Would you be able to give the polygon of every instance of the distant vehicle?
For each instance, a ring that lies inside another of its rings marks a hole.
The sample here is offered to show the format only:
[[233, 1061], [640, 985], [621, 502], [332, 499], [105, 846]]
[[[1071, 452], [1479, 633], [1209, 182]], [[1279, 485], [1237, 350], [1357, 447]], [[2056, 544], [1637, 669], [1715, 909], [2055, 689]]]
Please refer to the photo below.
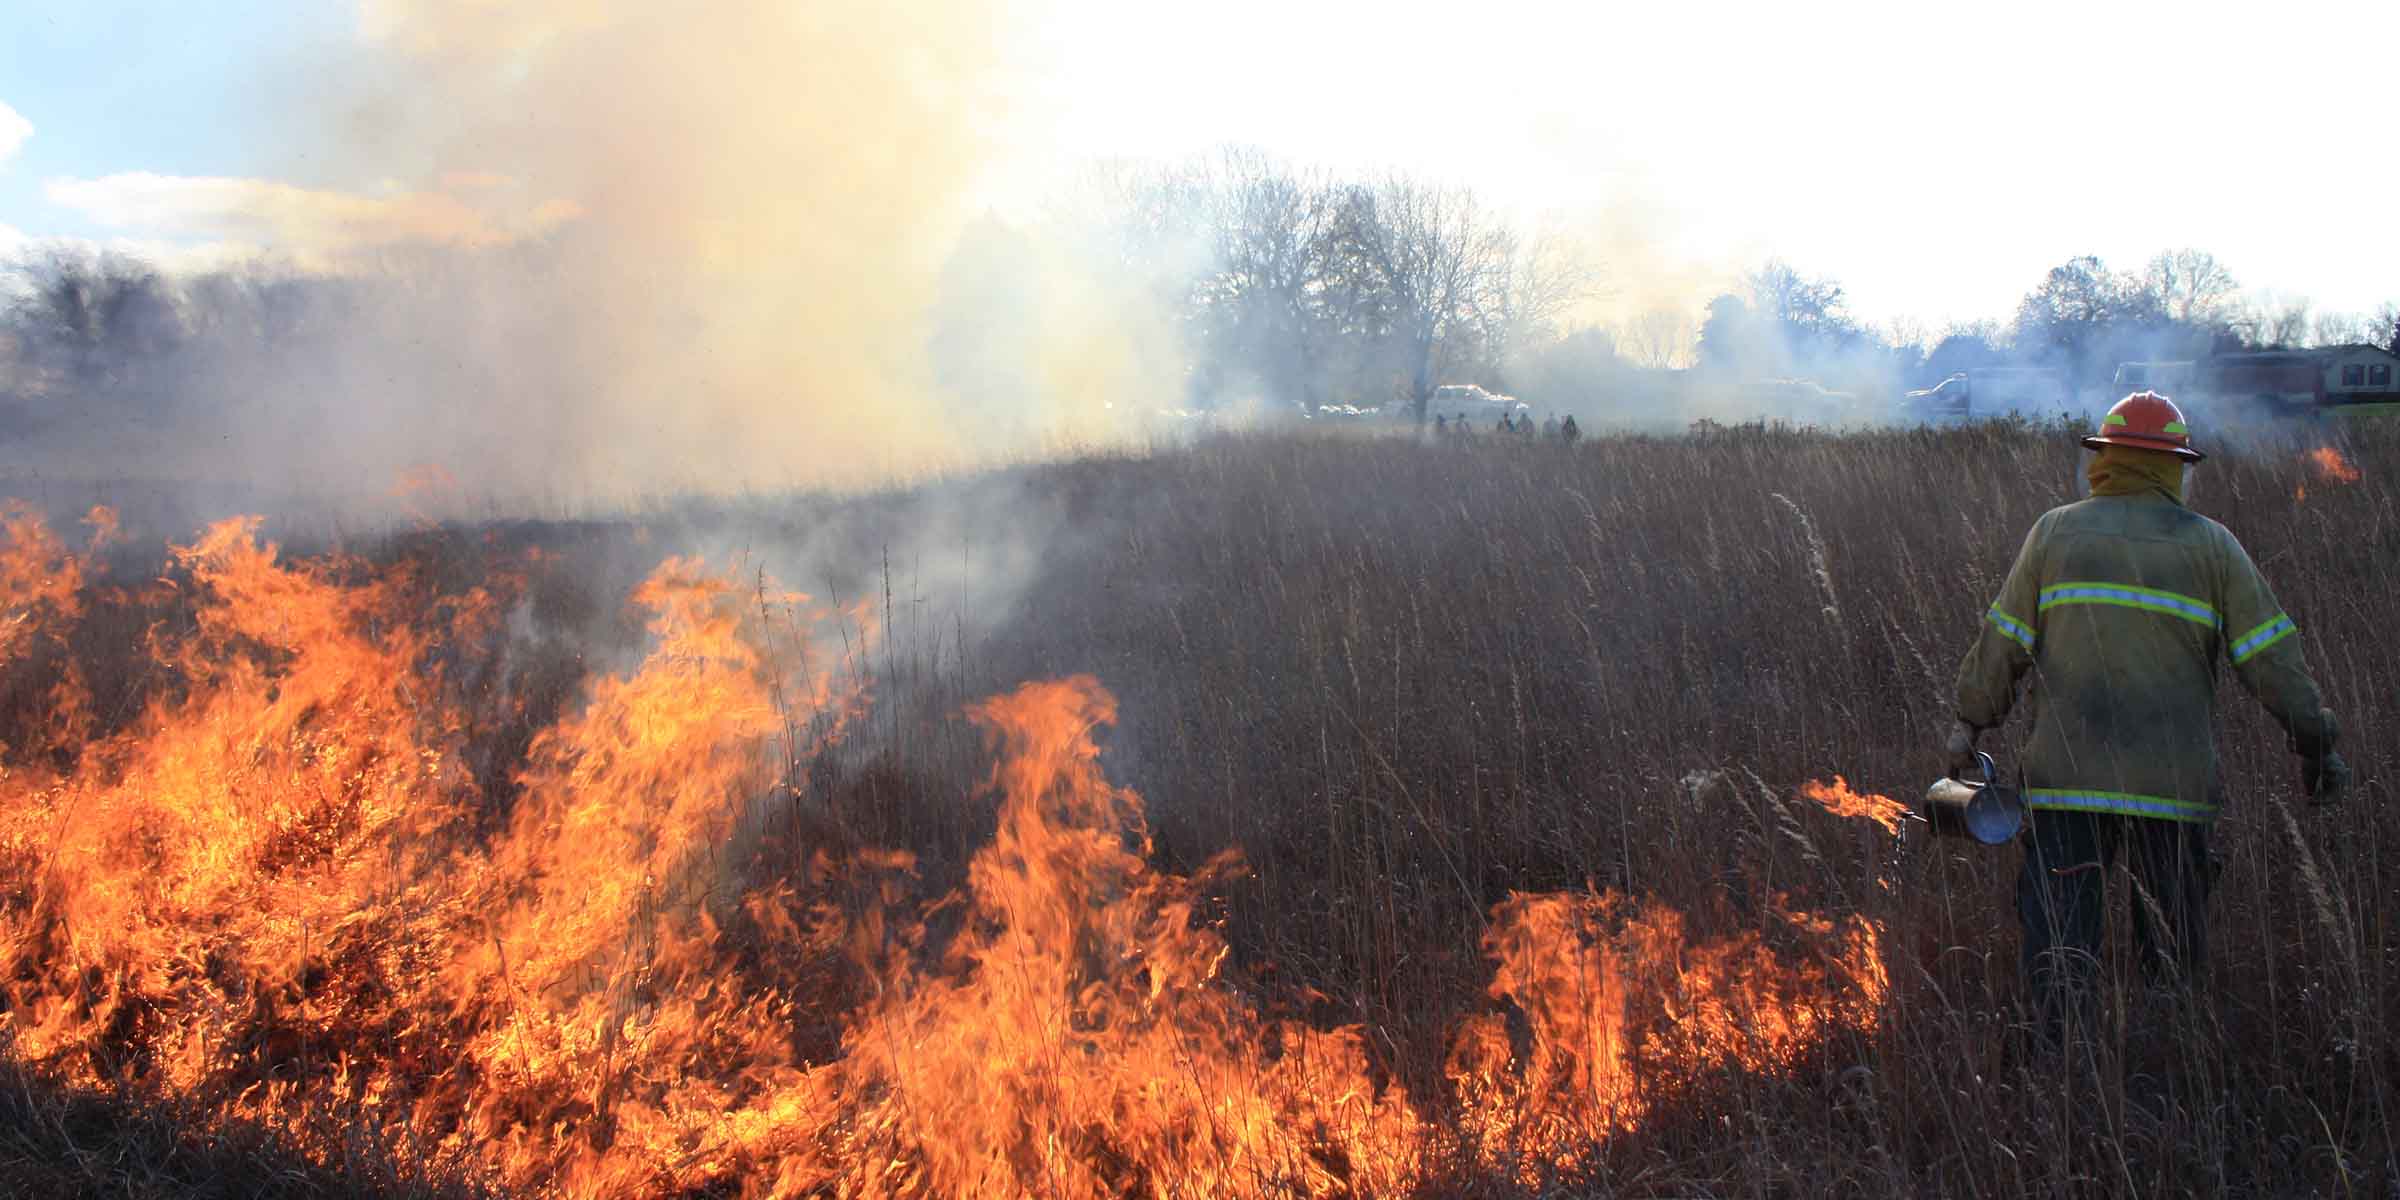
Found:
[[1511, 396], [1492, 392], [1474, 384], [1452, 384], [1436, 386], [1430, 401], [1431, 411], [1437, 414], [1455, 416], [1462, 412], [1472, 415], [1491, 416], [1495, 414], [1529, 411], [1531, 406]]
[[2072, 388], [2063, 369], [2035, 367], [1987, 367], [1954, 373], [1932, 387], [1908, 392], [1902, 402], [1904, 417], [1926, 423], [1954, 423], [2013, 415], [2041, 418], [2059, 417], [2077, 411]]
[[1349, 404], [1319, 404], [1313, 412], [1303, 411], [1303, 418], [1325, 420], [1360, 420], [1377, 417], [1381, 412], [1380, 407], [1374, 406], [1363, 407]]

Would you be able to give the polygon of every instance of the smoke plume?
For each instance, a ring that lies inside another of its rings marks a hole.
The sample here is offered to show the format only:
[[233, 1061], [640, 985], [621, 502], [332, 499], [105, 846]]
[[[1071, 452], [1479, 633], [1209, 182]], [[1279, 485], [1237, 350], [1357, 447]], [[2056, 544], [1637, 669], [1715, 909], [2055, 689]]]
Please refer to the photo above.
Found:
[[[54, 184], [52, 198], [104, 219], [261, 244], [283, 265], [213, 285], [278, 297], [244, 307], [254, 328], [205, 330], [136, 388], [133, 370], [52, 366], [15, 386], [13, 459], [32, 454], [53, 474], [184, 477], [331, 493], [409, 491], [421, 507], [428, 477], [463, 496], [574, 505], [670, 492], [850, 483], [909, 475], [1062, 439], [1100, 437], [1132, 393], [1172, 377], [1153, 327], [1105, 276], [1105, 255], [1031, 234], [962, 273], [950, 260], [970, 217], [998, 115], [1001, 29], [974, 3], [799, 4], [746, 0], [691, 10], [614, 0], [492, 5], [456, 0], [369, 0], [360, 16], [368, 59], [290, 133], [292, 177], [392, 180], [378, 195], [263, 182], [126, 176]], [[988, 314], [1009, 333], [961, 338]]]

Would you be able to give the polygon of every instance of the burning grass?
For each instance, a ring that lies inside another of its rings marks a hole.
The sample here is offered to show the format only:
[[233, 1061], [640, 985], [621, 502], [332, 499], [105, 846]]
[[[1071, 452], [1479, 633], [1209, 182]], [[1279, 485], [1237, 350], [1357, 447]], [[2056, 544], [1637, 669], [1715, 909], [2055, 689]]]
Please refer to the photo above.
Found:
[[2309, 460], [2320, 477], [2329, 481], [2340, 483], [2357, 483], [2361, 477], [2359, 470], [2349, 462], [2339, 450], [2330, 446], [2321, 446], [2309, 452]]
[[[2007, 858], [1925, 843], [1891, 801], [1931, 777], [1949, 667], [2017, 536], [2073, 467], [2072, 444], [2021, 430], [1838, 439], [1744, 431], [1563, 449], [1227, 440], [1159, 456], [1066, 463], [1024, 477], [1073, 528], [1006, 613], [925, 622], [890, 601], [815, 601], [752, 571], [672, 557], [622, 585], [640, 625], [600, 619], [628, 535], [424, 533], [369, 558], [280, 552], [243, 521], [207, 528], [152, 582], [116, 582], [93, 555], [12, 508], [0, 563], [0, 711], [11, 714], [0, 797], [0, 975], [11, 1058], [52, 1104], [288, 1158], [325, 1186], [583, 1195], [1508, 1195], [1570, 1186], [1629, 1191], [2273, 1190], [2371, 1184], [2387, 1151], [2382, 922], [2335, 917], [2389, 907], [2377, 749], [2357, 736], [2364, 818], [2346, 840], [2268, 820], [2286, 764], [2250, 716], [2231, 721], [2217, 1017], [2170, 1040], [2131, 1020], [2081, 1072], [2023, 1054], [2014, 1033]], [[2351, 729], [2379, 728], [2396, 647], [2347, 597], [2394, 582], [2386, 471], [2298, 510], [2283, 500], [2313, 463], [2234, 454], [2195, 490], [2270, 566]], [[2387, 462], [2393, 447], [2363, 435], [2348, 453]], [[647, 541], [689, 542], [659, 513]]]

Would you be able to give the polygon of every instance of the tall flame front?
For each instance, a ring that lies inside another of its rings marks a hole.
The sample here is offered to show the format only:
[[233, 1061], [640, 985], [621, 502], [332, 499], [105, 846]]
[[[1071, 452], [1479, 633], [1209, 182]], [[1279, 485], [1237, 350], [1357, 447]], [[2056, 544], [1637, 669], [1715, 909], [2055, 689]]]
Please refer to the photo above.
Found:
[[[998, 825], [955, 898], [913, 903], [905, 852], [804, 847], [769, 832], [802, 790], [794, 773], [844, 737], [870, 700], [855, 634], [844, 652], [771, 653], [763, 613], [788, 613], [801, 636], [868, 617], [741, 586], [691, 560], [669, 559], [632, 596], [649, 617], [650, 649], [629, 671], [588, 680], [568, 715], [511, 742], [528, 687], [502, 646], [514, 582], [441, 597], [408, 570], [337, 558], [287, 562], [250, 521], [220, 524], [179, 549], [168, 580], [189, 620], [154, 622], [144, 644], [159, 678], [139, 714], [102, 727], [67, 645], [93, 586], [89, 561], [20, 505], [0, 514], [0, 670], [38, 660], [58, 668], [33, 717], [12, 725], [0, 790], [0, 992], [9, 1052], [54, 1080], [172, 1097], [194, 1120], [261, 1123], [326, 1162], [370, 1139], [425, 1165], [522, 1193], [576, 1195], [1123, 1196], [1406, 1193], [1458, 1161], [1531, 1182], [1578, 1162], [1711, 1066], [1776, 1070], [1835, 1032], [1870, 1025], [1885, 986], [1876, 926], [1773, 906], [1770, 929], [1718, 941], [1691, 936], [1678, 912], [1614, 893], [1515, 894], [1493, 909], [1483, 948], [1496, 966], [1488, 997], [1523, 1014], [1517, 1028], [1475, 1000], [1444, 1049], [1446, 1095], [1409, 1096], [1365, 1030], [1275, 1020], [1223, 977], [1230, 947], [1196, 909], [1241, 860], [1230, 850], [1188, 877], [1151, 866], [1142, 801], [1103, 775], [1093, 732], [1115, 720], [1115, 699], [1088, 677], [1032, 683], [969, 709], [991, 747]], [[1886, 810], [1838, 785], [1836, 811], [1877, 819]]]

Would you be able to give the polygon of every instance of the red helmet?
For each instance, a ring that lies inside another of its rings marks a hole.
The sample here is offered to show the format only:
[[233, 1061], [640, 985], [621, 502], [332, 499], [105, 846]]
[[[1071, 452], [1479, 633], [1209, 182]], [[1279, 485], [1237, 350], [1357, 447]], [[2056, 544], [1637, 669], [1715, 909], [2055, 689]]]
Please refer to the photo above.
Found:
[[2115, 404], [2104, 417], [2100, 432], [2082, 438], [2082, 446], [2096, 450], [2108, 445], [2118, 445], [2173, 454], [2188, 461], [2200, 461], [2206, 456], [2191, 447], [2188, 428], [2180, 408], [2167, 396], [2147, 390], [2130, 394]]

